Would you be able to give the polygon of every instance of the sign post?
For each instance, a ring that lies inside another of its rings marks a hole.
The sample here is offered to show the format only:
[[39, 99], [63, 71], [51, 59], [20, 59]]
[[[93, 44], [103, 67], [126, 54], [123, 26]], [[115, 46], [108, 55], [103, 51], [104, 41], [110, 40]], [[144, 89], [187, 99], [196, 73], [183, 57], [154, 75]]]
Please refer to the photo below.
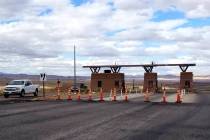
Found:
[[60, 85], [61, 83], [59, 79], [57, 81], [57, 100], [58, 100], [62, 99], [60, 97]]
[[45, 81], [47, 81], [47, 75], [45, 73], [41, 73], [40, 76], [40, 81], [42, 81], [43, 89], [43, 97], [45, 97]]

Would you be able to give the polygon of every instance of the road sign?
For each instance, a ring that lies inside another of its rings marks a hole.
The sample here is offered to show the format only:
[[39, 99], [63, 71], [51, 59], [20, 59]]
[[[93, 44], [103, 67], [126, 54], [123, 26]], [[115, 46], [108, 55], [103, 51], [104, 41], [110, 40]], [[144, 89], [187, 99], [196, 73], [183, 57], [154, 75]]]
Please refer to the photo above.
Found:
[[47, 75], [45, 73], [41, 73], [40, 76], [40, 81], [47, 81]]

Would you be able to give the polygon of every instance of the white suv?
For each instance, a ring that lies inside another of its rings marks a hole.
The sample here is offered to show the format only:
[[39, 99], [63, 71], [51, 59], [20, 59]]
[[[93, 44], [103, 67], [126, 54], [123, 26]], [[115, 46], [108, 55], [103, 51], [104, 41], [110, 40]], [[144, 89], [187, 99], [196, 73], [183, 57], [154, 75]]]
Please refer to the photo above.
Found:
[[12, 80], [14, 81], [10, 81], [7, 85], [8, 86], [5, 86], [3, 93], [4, 93], [4, 97], [7, 98], [11, 95], [20, 95], [22, 97], [26, 94], [32, 93], [35, 95], [33, 96], [38, 96], [39, 85], [33, 85], [33, 83], [29, 80]]

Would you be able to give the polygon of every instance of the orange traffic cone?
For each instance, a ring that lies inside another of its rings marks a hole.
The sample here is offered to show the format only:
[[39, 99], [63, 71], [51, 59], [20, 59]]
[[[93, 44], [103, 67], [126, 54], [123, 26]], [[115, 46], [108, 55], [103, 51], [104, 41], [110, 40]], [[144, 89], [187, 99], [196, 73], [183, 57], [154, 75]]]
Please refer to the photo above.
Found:
[[113, 99], [113, 101], [117, 101], [116, 98], [116, 88], [114, 88]]
[[127, 102], [128, 101], [127, 90], [126, 88], [125, 96], [125, 100], [123, 100]]
[[92, 101], [92, 92], [93, 91], [89, 90], [88, 101]]
[[80, 101], [81, 100], [80, 95], [80, 89], [78, 93], [77, 100]]
[[147, 87], [146, 93], [144, 97], [145, 97], [144, 100], [144, 102], [150, 102], [149, 99], [149, 92]]
[[61, 99], [60, 94], [60, 87], [57, 87], [57, 100], [60, 100]]
[[59, 79], [57, 82], [57, 88], [56, 86], [57, 90], [57, 100], [60, 100], [61, 99], [60, 95], [61, 97], [60, 92], [60, 83], [61, 83]]
[[71, 93], [71, 89], [69, 89], [68, 96], [68, 100], [72, 100]]
[[177, 98], [176, 103], [181, 103], [182, 102], [181, 99], [180, 92], [181, 91], [177, 90]]
[[103, 91], [101, 87], [100, 92], [100, 101], [99, 99], [100, 102], [104, 101], [103, 98]]
[[58, 100], [62, 99], [60, 97], [60, 92], [58, 90], [57, 100]]
[[163, 96], [162, 104], [163, 103], [167, 103], [166, 98], [166, 96]]
[[112, 101], [113, 97], [113, 90], [111, 88], [110, 95], [110, 101]]
[[166, 98], [166, 90], [164, 86], [163, 97], [162, 103], [167, 103]]

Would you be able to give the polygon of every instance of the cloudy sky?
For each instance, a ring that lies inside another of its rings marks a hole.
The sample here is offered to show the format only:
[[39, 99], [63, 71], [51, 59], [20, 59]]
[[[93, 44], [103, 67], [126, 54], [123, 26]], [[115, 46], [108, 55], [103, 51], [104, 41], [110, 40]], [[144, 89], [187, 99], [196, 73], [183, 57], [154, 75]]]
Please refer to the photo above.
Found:
[[[208, 0], [0, 0], [0, 72], [13, 73], [39, 74], [41, 72], [47, 72], [48, 74], [65, 75], [73, 75], [73, 46], [76, 45], [77, 49], [77, 62], [79, 75], [90, 75], [90, 70], [82, 68], [82, 65], [107, 64], [144, 64], [153, 62], [158, 63], [196, 63], [197, 67], [188, 69], [194, 71], [196, 75], [205, 75], [210, 74], [210, 1]], [[161, 74], [174, 74], [178, 75], [181, 70], [177, 67], [166, 67], [162, 68], [155, 68], [155, 71]], [[132, 69], [122, 69], [122, 72], [133, 75], [143, 75], [143, 68], [134, 68]]]

